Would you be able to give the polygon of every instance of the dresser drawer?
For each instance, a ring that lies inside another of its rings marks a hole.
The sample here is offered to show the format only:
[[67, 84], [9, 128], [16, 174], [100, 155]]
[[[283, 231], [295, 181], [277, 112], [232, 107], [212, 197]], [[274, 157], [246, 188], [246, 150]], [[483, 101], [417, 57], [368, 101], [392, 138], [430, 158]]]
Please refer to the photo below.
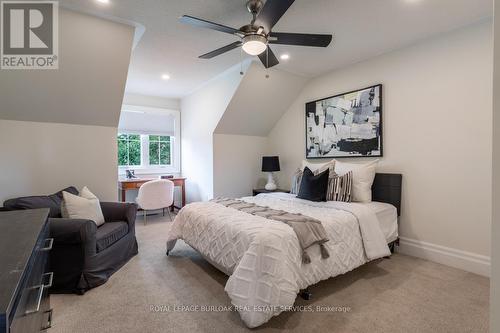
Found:
[[10, 333], [17, 333], [38, 332], [43, 331], [50, 326], [50, 322], [52, 316], [50, 308], [49, 289], [52, 283], [53, 275], [51, 272], [47, 272], [48, 267], [49, 252], [52, 246], [53, 240], [48, 237], [48, 228], [45, 228], [41, 234], [28, 265], [29, 269], [25, 270], [25, 275], [22, 280], [22, 284], [19, 290], [20, 294], [11, 323], [10, 328]]

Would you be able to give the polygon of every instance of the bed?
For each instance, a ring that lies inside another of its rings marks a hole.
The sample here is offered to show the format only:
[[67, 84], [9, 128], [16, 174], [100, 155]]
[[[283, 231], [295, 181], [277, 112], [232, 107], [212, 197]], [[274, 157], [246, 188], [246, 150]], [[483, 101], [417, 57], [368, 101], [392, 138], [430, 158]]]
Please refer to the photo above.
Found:
[[167, 238], [167, 254], [174, 249], [177, 240], [181, 239], [196, 250], [210, 263], [229, 276], [225, 289], [233, 305], [246, 325], [251, 328], [260, 326], [282, 312], [291, 309], [299, 292], [320, 281], [346, 273], [370, 261], [390, 256], [390, 248], [398, 239], [397, 218], [400, 212], [401, 192], [401, 174], [377, 174], [372, 189], [373, 203], [313, 202], [296, 198], [295, 195], [284, 193], [261, 194], [239, 199], [244, 202], [306, 216], [320, 220], [330, 240], [324, 244], [330, 256], [325, 257], [320, 246], [312, 246], [306, 250], [311, 262], [305, 264], [301, 259], [302, 252], [296, 232], [284, 223], [249, 214], [214, 202], [199, 202], [190, 204], [181, 210], [174, 221]]

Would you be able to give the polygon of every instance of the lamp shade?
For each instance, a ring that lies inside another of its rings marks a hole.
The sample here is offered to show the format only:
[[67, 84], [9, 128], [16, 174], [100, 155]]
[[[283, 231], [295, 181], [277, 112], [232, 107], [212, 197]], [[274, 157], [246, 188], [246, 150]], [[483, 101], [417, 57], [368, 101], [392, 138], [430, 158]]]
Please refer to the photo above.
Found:
[[271, 172], [280, 171], [279, 157], [277, 156], [264, 156], [262, 159], [262, 171], [265, 172]]

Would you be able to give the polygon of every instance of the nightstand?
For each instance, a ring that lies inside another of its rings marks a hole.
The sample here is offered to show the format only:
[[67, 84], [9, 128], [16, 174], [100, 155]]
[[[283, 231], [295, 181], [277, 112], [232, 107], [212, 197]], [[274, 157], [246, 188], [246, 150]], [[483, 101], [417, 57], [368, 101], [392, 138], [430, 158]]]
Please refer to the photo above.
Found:
[[253, 189], [253, 196], [255, 196], [262, 193], [274, 193], [276, 192], [289, 193], [290, 191], [279, 189], [272, 191], [271, 191], [264, 189]]

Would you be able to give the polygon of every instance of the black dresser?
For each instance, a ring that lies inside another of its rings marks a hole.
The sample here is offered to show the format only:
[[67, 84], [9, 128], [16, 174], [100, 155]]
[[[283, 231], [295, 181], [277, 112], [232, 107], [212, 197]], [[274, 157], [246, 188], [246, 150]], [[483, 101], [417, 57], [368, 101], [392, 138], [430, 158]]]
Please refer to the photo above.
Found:
[[52, 316], [49, 299], [49, 289], [52, 284], [53, 274], [47, 271], [49, 254], [52, 247], [53, 240], [49, 238], [48, 217], [49, 209], [35, 209], [22, 211], [0, 212], [0, 333], [8, 332], [17, 333], [27, 333], [44, 331], [50, 327]]

